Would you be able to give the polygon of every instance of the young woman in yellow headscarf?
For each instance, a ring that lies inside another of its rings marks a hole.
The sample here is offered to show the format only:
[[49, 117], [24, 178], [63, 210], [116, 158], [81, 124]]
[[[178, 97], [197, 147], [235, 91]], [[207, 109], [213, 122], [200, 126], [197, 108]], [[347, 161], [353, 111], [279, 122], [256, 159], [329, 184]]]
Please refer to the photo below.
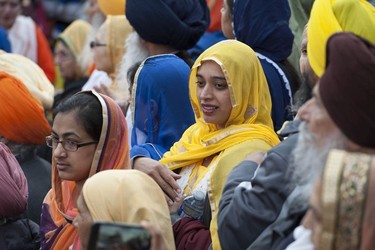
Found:
[[[279, 140], [273, 129], [271, 117], [271, 101], [268, 86], [262, 68], [256, 55], [252, 49], [239, 41], [227, 40], [214, 45], [201, 54], [194, 64], [190, 74], [189, 84], [190, 98], [196, 118], [196, 123], [186, 130], [181, 139], [165, 154], [159, 163], [145, 158], [137, 158], [134, 162], [134, 167], [147, 173], [155, 179], [168, 196], [168, 201], [172, 212], [181, 205], [181, 195], [191, 195], [200, 191], [208, 195], [212, 219], [209, 226], [209, 231], [200, 221], [185, 217], [174, 224], [174, 230], [177, 249], [193, 249], [207, 248], [212, 237], [212, 245], [214, 249], [220, 249], [217, 234], [217, 226], [216, 219], [220, 197], [228, 172], [249, 154], [255, 151], [266, 151], [277, 144]], [[179, 171], [179, 175], [170, 170]]]

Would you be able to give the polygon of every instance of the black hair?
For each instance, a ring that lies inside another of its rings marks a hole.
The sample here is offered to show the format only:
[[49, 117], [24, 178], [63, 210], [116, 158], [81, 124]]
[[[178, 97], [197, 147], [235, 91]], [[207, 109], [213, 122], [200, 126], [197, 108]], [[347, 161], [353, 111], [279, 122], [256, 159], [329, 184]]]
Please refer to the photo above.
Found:
[[191, 68], [194, 63], [194, 62], [191, 55], [185, 50], [180, 50], [182, 51], [178, 51], [175, 55], [181, 59], [184, 60], [187, 65]]
[[80, 121], [86, 131], [94, 140], [99, 141], [101, 133], [103, 123], [102, 108], [100, 103], [98, 99], [92, 94], [83, 92], [72, 96], [66, 99], [57, 106], [54, 111], [54, 118], [59, 113], [63, 113], [72, 111], [76, 112], [76, 119]]
[[128, 69], [127, 73], [127, 77], [129, 85], [129, 92], [131, 96], [132, 94], [132, 88], [134, 84], [135, 76], [136, 73], [140, 65], [141, 65], [142, 61], [140, 61], [134, 64]]
[[294, 97], [294, 111], [297, 112], [300, 107], [312, 97], [312, 86], [307, 75], [305, 74], [303, 75], [302, 76], [302, 82], [298, 90], [295, 92]]
[[231, 16], [232, 15], [233, 15], [234, 0], [226, 0], [226, 2], [229, 8]]

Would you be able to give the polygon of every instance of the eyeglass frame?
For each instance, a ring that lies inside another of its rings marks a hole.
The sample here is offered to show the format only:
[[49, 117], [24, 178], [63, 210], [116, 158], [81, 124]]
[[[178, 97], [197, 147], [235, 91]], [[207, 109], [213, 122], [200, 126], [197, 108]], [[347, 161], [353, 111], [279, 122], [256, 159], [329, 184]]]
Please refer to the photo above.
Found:
[[102, 43], [95, 41], [91, 41], [89, 45], [91, 49], [92, 49], [96, 47], [105, 46], [107, 46], [107, 44]]
[[[77, 143], [73, 141], [69, 140], [59, 140], [55, 138], [51, 135], [47, 136], [46, 135], [45, 141], [47, 146], [51, 148], [54, 148], [53, 144], [54, 140], [56, 144], [56, 149], [58, 145], [60, 142], [62, 146], [65, 151], [74, 152], [76, 152], [80, 147], [89, 146], [87, 145], [97, 144], [98, 142], [99, 141], [95, 141], [83, 143]], [[76, 146], [76, 149], [74, 150], [70, 150], [65, 148], [65, 146], [64, 146], [66, 142], [69, 142]], [[49, 140], [51, 140], [51, 144], [48, 143]]]

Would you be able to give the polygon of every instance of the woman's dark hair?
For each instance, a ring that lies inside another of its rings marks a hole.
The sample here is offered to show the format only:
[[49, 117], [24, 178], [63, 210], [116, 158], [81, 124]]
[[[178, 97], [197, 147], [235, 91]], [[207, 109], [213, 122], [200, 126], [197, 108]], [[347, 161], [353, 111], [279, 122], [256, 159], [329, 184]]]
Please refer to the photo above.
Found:
[[59, 113], [63, 113], [72, 111], [76, 111], [76, 119], [82, 123], [85, 130], [94, 140], [99, 141], [101, 133], [103, 122], [102, 109], [101, 105], [99, 101], [93, 94], [89, 93], [79, 93], [68, 98], [58, 105], [54, 111], [54, 118]]
[[193, 62], [191, 55], [185, 50], [181, 50], [183, 51], [178, 51], [175, 55], [181, 59], [185, 61], [185, 63], [189, 65], [190, 69], [194, 63], [194, 60]]
[[229, 8], [231, 16], [232, 14], [233, 16], [233, 12], [234, 0], [226, 0], [226, 2]]
[[136, 73], [138, 69], [142, 62], [143, 61], [140, 61], [131, 66], [127, 72], [127, 77], [129, 85], [129, 92], [131, 96], [132, 94], [132, 88], [134, 84], [135, 76]]

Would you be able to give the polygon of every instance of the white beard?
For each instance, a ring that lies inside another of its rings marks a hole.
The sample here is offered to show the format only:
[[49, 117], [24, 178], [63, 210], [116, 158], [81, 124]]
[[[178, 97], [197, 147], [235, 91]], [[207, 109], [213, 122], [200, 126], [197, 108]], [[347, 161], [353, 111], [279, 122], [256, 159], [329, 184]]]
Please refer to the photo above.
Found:
[[128, 101], [129, 97], [129, 83], [127, 77], [128, 70], [136, 63], [142, 61], [147, 58], [148, 54], [146, 48], [144, 48], [140, 42], [139, 36], [134, 30], [127, 38], [125, 42], [125, 53], [122, 58], [120, 64], [118, 65], [118, 69], [115, 80], [118, 85], [119, 89], [127, 93], [126, 98]]
[[346, 137], [339, 131], [326, 137], [323, 142], [321, 146], [317, 146], [315, 141], [314, 136], [307, 128], [306, 123], [302, 122], [299, 128], [299, 135], [297, 144], [295, 148], [292, 152], [291, 166], [288, 170], [287, 174], [291, 178], [292, 184], [295, 184], [303, 186], [307, 185], [311, 191], [311, 189], [317, 177], [321, 175], [327, 159], [329, 153], [331, 149], [341, 149], [345, 148]]

